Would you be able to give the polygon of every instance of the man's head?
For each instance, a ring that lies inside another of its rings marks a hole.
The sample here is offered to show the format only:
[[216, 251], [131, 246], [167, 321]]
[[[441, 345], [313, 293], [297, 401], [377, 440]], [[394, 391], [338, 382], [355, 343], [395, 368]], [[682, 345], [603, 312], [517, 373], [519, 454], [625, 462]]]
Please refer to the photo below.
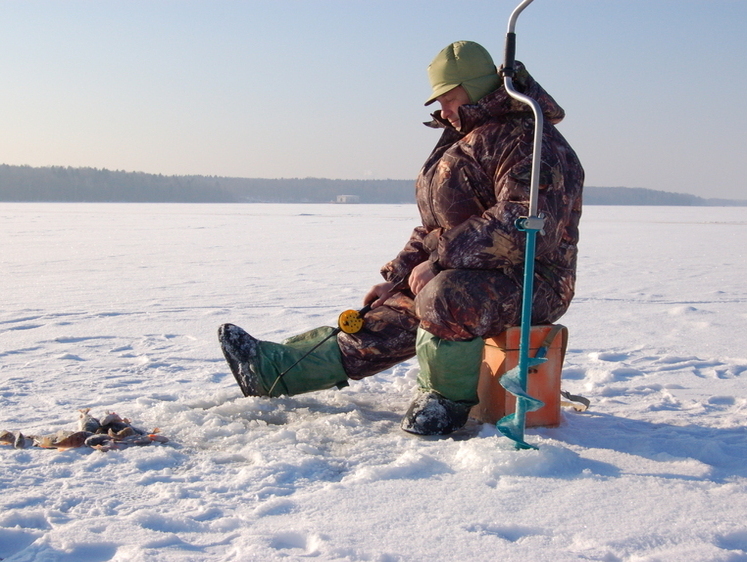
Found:
[[490, 54], [479, 44], [469, 41], [460, 41], [451, 44], [441, 51], [434, 59], [428, 67], [428, 74], [433, 92], [424, 105], [429, 105], [442, 95], [459, 86], [463, 88], [468, 95], [470, 103], [476, 103], [480, 99], [500, 86], [501, 80]]
[[463, 105], [471, 103], [469, 95], [463, 86], [457, 86], [438, 96], [435, 101], [438, 101], [441, 107], [441, 117], [449, 122], [457, 130], [461, 130], [461, 118], [459, 112], [459, 108]]

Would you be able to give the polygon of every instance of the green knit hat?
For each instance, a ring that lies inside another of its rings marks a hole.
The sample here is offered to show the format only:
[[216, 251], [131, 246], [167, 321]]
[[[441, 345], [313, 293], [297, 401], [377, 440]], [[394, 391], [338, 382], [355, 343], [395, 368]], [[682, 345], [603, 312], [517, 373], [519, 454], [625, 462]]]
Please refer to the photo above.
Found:
[[430, 105], [440, 96], [460, 85], [466, 90], [472, 103], [476, 103], [480, 99], [500, 86], [501, 80], [496, 67], [490, 55], [486, 49], [477, 43], [469, 41], [460, 41], [451, 44], [442, 50], [434, 59], [428, 67], [428, 75], [433, 92], [424, 105]]

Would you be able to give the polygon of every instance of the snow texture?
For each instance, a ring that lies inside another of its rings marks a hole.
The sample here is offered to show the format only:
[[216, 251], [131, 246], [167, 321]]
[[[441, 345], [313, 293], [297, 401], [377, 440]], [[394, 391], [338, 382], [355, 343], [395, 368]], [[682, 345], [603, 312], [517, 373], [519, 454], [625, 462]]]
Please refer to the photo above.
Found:
[[400, 431], [399, 422], [413, 395], [417, 365], [413, 360], [344, 389], [276, 399], [242, 397], [217, 344], [217, 326], [232, 321], [260, 338], [278, 341], [308, 328], [334, 323], [341, 310], [359, 307], [363, 293], [379, 280], [378, 268], [399, 251], [418, 219], [413, 205], [0, 204], [0, 430], [46, 433], [75, 428], [78, 410], [115, 411], [141, 427], [159, 427], [171, 442], [115, 451], [0, 448], [0, 557], [6, 562], [266, 561], [270, 560], [393, 561], [747, 561], [747, 351], [747, 212], [744, 208], [588, 207], [582, 221], [577, 298], [562, 323], [569, 327], [570, 345], [564, 368], [564, 390], [592, 399], [589, 412], [564, 411], [561, 427], [526, 431], [538, 451], [518, 451], [491, 426], [474, 423], [448, 438], [419, 438]]

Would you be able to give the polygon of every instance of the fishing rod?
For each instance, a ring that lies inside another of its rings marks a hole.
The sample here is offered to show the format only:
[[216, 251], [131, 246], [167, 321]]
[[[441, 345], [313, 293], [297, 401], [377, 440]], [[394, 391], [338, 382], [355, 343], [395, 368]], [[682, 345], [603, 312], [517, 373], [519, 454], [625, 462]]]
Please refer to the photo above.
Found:
[[[354, 334], [360, 332], [363, 328], [365, 324], [364, 317], [372, 308], [375, 298], [371, 302], [359, 310], [347, 310], [342, 312], [338, 318], [338, 326], [324, 338], [315, 345], [290, 366], [277, 376], [267, 395], [271, 395], [276, 386], [287, 373], [310, 355], [324, 343], [341, 332], [349, 334]], [[408, 285], [406, 279], [400, 281], [392, 286], [389, 293], [391, 294], [401, 291]]]
[[342, 312], [338, 318], [338, 326], [297, 360], [297, 361], [278, 375], [269, 390], [268, 396], [271, 396], [273, 391], [277, 385], [285, 375], [302, 361], [310, 355], [324, 343], [341, 332], [352, 334], [357, 333], [363, 329], [364, 325], [364, 315], [371, 310], [371, 303], [358, 310], [347, 310]]
[[536, 100], [517, 91], [514, 86], [516, 41], [515, 27], [519, 15], [534, 0], [524, 0], [514, 10], [510, 16], [506, 38], [504, 63], [502, 73], [506, 92], [513, 98], [531, 107], [535, 119], [528, 216], [517, 219], [516, 224], [517, 229], [526, 233], [526, 241], [520, 337], [519, 364], [501, 378], [500, 383], [505, 389], [516, 396], [516, 405], [515, 412], [499, 420], [495, 426], [500, 432], [514, 441], [517, 449], [537, 449], [524, 440], [527, 411], [537, 410], [545, 404], [526, 393], [529, 368], [544, 362], [546, 358], [529, 358], [536, 235], [544, 228], [544, 219], [538, 213], [538, 196], [544, 120], [540, 105]]

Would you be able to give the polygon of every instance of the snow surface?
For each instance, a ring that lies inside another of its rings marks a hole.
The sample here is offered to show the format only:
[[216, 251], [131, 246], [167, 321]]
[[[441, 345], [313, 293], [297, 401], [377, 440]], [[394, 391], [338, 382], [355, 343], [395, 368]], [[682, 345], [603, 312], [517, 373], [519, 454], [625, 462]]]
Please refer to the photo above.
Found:
[[0, 446], [0, 557], [7, 562], [334, 560], [393, 562], [429, 560], [522, 561], [747, 561], [747, 350], [747, 208], [587, 207], [583, 218], [577, 299], [562, 322], [570, 328], [570, 345], [564, 369], [564, 389], [592, 399], [588, 413], [565, 412], [561, 427], [526, 431], [539, 451], [517, 451], [491, 426], [472, 423], [455, 437], [419, 439], [402, 432], [397, 425], [411, 398], [417, 367], [414, 360], [343, 389], [272, 400], [242, 397], [220, 353], [215, 331], [220, 323], [235, 322], [260, 338], [276, 340], [334, 320], [342, 310], [358, 307], [365, 291], [379, 279], [378, 268], [400, 250], [418, 218], [413, 205], [0, 204], [0, 429], [42, 434], [75, 427], [78, 409], [113, 410], [148, 430], [158, 426], [171, 443], [116, 451], [20, 449]]

